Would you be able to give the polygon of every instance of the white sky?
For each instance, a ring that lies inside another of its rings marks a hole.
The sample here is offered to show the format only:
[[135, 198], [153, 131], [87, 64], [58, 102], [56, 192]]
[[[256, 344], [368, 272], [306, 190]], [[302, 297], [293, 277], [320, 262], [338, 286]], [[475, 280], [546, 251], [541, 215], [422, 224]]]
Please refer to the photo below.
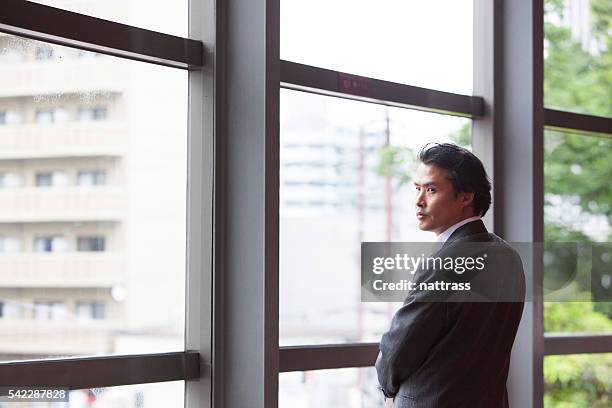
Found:
[[[473, 0], [379, 0], [375, 2], [363, 0], [281, 0], [280, 54], [282, 59], [405, 84], [470, 95], [472, 94]], [[281, 112], [287, 113], [280, 121], [285, 121], [297, 116], [324, 115], [326, 120], [339, 127], [353, 127], [362, 123], [368, 123], [379, 129], [384, 129], [384, 118], [381, 106], [332, 98], [302, 96], [298, 93], [283, 91], [281, 95]], [[391, 108], [392, 142], [414, 146], [434, 140], [438, 141], [467, 123], [464, 119], [397, 108]], [[291, 103], [294, 98], [313, 101], [310, 103]]]
[[[472, 0], [281, 0], [281, 58], [293, 61], [412, 85], [465, 94], [472, 94]], [[175, 35], [187, 36], [188, 0], [33, 0], [40, 3]]]
[[281, 0], [280, 54], [283, 59], [360, 75], [418, 86], [472, 95], [472, 50], [473, 31], [472, 26], [473, 0], [379, 0], [375, 1], [357, 0]]

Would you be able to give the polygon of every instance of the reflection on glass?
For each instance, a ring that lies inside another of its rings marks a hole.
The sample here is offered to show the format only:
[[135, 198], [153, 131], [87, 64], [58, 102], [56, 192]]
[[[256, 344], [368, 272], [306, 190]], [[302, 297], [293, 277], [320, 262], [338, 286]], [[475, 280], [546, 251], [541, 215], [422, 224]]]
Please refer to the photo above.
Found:
[[585, 354], [579, 355], [547, 356], [544, 360], [544, 373], [545, 385], [544, 408], [552, 408], [585, 407], [598, 408], [606, 408], [612, 406], [612, 354]]
[[429, 142], [455, 141], [467, 145], [470, 140], [470, 123], [468, 119], [414, 111], [284, 90], [281, 92], [280, 213], [280, 345], [306, 344], [331, 342], [378, 341], [390, 322], [390, 317], [398, 305], [383, 303], [360, 303], [359, 251], [361, 241], [432, 241], [434, 235], [418, 230], [414, 212], [414, 192], [409, 180], [416, 163], [415, 155], [419, 147]]
[[473, 0], [459, 0], [399, 1], [385, 0], [358, 2], [350, 0], [312, 0], [307, 2], [294, 0], [281, 0], [280, 19], [280, 54], [282, 59], [339, 71], [417, 86], [465, 94], [472, 94], [473, 24]]
[[[573, 242], [586, 243], [609, 242], [612, 236], [612, 199], [610, 195], [609, 183], [612, 172], [612, 140], [605, 137], [589, 136], [551, 131], [545, 131], [545, 240], [549, 242]], [[546, 302], [544, 312], [545, 330], [551, 332], [612, 332], [612, 302]], [[595, 270], [596, 262], [589, 266], [593, 288], [581, 287], [573, 289], [585, 292], [589, 300], [591, 288], [596, 294], [597, 288], [610, 290], [610, 281], [605, 279], [606, 274], [601, 274]]]
[[[33, 2], [82, 14], [169, 34], [183, 37], [187, 37], [188, 25], [188, 0], [173, 1], [161, 0], [32, 0]], [[37, 59], [53, 59], [56, 55], [48, 48], [41, 48], [36, 54]]]
[[352, 368], [284, 373], [279, 374], [279, 408], [316, 408], [323, 407], [346, 408], [380, 408], [384, 407], [384, 397], [379, 389], [375, 369], [371, 368]]
[[159, 352], [183, 350], [186, 205], [187, 72], [164, 67], [99, 55], [2, 34], [0, 38], [0, 111], [20, 120], [6, 120], [0, 126], [0, 321], [0, 361], [65, 356]]
[[609, 0], [545, 0], [545, 34], [544, 45], [545, 69], [544, 94], [546, 107], [604, 116], [612, 116], [612, 104], [610, 79], [612, 75], [612, 32], [609, 28], [612, 20], [612, 9], [609, 5]]

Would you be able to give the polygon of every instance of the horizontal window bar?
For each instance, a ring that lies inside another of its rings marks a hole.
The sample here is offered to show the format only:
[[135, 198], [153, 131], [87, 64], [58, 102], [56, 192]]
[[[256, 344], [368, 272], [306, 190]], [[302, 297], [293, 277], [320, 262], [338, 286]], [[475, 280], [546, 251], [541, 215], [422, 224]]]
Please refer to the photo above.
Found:
[[545, 334], [544, 351], [544, 355], [584, 354], [582, 353], [612, 353], [612, 334], [603, 334], [599, 335], [587, 334], [567, 334]]
[[22, 0], [3, 0], [0, 4], [0, 31], [28, 38], [100, 53], [172, 67], [186, 69], [197, 69], [203, 66], [203, 42], [139, 28]]
[[[362, 343], [358, 344], [336, 345], [297, 346], [280, 347], [280, 372], [306, 371], [324, 369], [331, 369], [373, 366], [379, 350], [378, 343]], [[605, 353], [612, 352], [612, 335], [572, 334], [545, 334], [545, 355], [579, 354], [590, 353]]]
[[323, 369], [331, 369], [357, 367], [368, 367], [374, 365], [379, 349], [378, 343], [362, 343], [358, 344], [336, 345], [301, 346], [281, 347], [279, 353], [279, 372], [305, 371]]
[[481, 97], [461, 95], [369, 78], [287, 61], [281, 61], [281, 87], [291, 89], [385, 105], [402, 107], [426, 111], [474, 118], [484, 116], [484, 101]]
[[580, 133], [591, 133], [612, 135], [612, 118], [602, 117], [584, 114], [548, 109], [544, 109], [544, 122], [546, 127], [563, 131], [570, 131]]
[[200, 378], [200, 363], [199, 352], [177, 352], [170, 353], [143, 355], [113, 356], [10, 362], [0, 364], [0, 385], [14, 387], [32, 387], [39, 386], [58, 387], [72, 389], [82, 389], [146, 383], [196, 379]]

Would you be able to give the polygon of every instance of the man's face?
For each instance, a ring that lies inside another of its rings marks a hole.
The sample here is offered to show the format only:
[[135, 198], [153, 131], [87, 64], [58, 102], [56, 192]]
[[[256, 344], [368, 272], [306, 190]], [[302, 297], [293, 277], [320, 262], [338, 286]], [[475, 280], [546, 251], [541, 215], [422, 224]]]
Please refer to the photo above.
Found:
[[449, 227], [462, 220], [473, 216], [472, 204], [474, 193], [459, 193], [456, 195], [452, 184], [448, 177], [448, 172], [434, 165], [428, 165], [421, 163], [418, 168], [413, 180], [416, 191], [416, 205], [417, 219], [421, 230], [434, 232], [438, 235]]

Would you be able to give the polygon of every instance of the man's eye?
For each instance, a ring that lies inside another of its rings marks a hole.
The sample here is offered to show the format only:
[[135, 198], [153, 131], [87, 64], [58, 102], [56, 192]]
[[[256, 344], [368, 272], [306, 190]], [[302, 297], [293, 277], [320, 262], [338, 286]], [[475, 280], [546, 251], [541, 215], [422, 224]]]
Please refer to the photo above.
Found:
[[433, 188], [428, 188], [427, 190], [428, 192], [435, 193], [435, 189]]

